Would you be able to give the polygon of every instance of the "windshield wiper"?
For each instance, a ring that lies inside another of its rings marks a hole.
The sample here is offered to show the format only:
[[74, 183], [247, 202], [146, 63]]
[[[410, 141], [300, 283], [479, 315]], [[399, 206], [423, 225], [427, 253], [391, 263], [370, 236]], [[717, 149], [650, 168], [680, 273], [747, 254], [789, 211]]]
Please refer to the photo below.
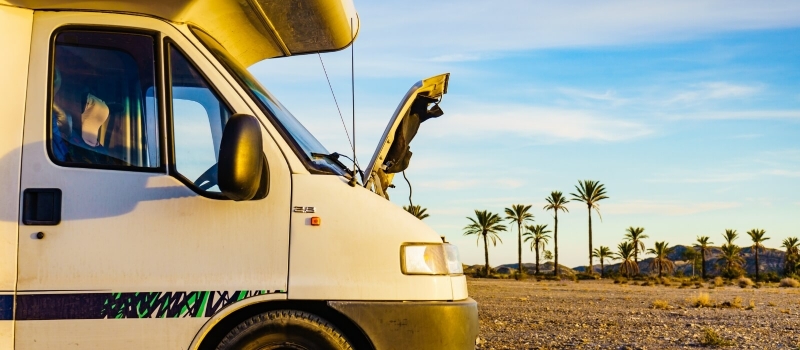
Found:
[[355, 165], [362, 179], [364, 175], [361, 169], [355, 161], [349, 157], [335, 152], [327, 154], [312, 152], [311, 155], [314, 158], [323, 158], [329, 160], [333, 162], [344, 170], [348, 178], [353, 175], [350, 174], [350, 169], [339, 160], [340, 156], [352, 161]]

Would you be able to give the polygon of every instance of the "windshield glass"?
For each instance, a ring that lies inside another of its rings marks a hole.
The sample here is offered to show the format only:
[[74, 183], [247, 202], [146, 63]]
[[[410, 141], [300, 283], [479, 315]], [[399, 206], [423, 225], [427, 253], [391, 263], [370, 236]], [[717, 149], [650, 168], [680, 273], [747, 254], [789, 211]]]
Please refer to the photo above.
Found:
[[330, 153], [325, 148], [281, 103], [270, 93], [215, 40], [207, 34], [196, 28], [192, 27], [192, 31], [217, 59], [225, 65], [229, 72], [236, 77], [243, 86], [248, 90], [258, 103], [264, 113], [270, 117], [277, 128], [298, 153], [302, 153], [301, 157], [310, 168], [318, 172], [349, 176], [348, 169], [344, 169], [334, 161], [324, 157], [314, 156], [314, 154], [326, 155]]

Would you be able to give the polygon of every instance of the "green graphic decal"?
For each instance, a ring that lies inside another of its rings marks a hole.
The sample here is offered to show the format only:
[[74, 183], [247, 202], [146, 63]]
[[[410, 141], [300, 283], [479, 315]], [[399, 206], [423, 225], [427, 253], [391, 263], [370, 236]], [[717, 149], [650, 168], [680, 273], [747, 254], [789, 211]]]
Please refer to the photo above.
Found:
[[112, 293], [106, 298], [99, 318], [110, 319], [133, 318], [168, 318], [191, 317], [210, 317], [227, 305], [251, 297], [269, 293], [264, 290], [246, 291], [204, 291], [182, 292], [152, 292]]

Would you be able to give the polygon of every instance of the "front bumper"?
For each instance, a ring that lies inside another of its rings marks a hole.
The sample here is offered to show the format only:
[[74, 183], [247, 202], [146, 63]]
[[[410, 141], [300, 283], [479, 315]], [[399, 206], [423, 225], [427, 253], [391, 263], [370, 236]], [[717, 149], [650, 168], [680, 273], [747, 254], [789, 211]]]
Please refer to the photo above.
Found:
[[470, 298], [459, 301], [413, 301], [407, 302], [329, 301], [329, 305], [354, 321], [371, 340], [376, 350], [407, 349], [424, 350], [428, 349], [435, 350], [447, 349], [466, 350], [473, 350], [478, 332], [478, 317], [477, 302]]

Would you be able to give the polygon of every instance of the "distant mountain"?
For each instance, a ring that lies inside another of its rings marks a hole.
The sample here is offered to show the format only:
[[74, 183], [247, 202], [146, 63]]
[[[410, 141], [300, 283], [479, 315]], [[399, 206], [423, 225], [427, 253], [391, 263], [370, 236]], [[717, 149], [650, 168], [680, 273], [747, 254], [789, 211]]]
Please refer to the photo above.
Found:
[[[775, 272], [779, 274], [783, 273], [783, 265], [785, 257], [785, 252], [777, 249], [770, 248], [760, 249], [759, 256], [760, 273]], [[691, 246], [677, 245], [667, 257], [676, 264], [676, 272], [680, 271], [686, 276], [690, 276], [693, 274], [691, 262], [683, 260], [684, 252], [688, 249], [697, 249]], [[721, 257], [722, 253], [720, 247], [710, 247], [710, 252], [706, 254], [706, 268], [707, 274], [712, 276], [721, 274], [722, 264]], [[755, 257], [754, 252], [751, 247], [742, 247], [742, 255], [745, 260], [745, 268], [748, 274], [755, 274]], [[654, 271], [650, 272], [650, 265], [653, 260], [653, 258], [640, 253], [640, 259], [639, 263], [640, 273], [644, 274], [657, 273]], [[606, 271], [618, 271], [620, 263], [610, 263], [611, 261], [607, 261], [605, 265]], [[586, 271], [586, 265], [573, 267], [573, 271], [582, 272]], [[597, 263], [594, 267], [594, 271], [599, 273], [601, 264]], [[696, 266], [694, 273], [696, 275], [700, 275], [700, 266]]]
[[[518, 270], [518, 266], [517, 262], [512, 264], [506, 264], [497, 266], [492, 268], [498, 273], [505, 274], [510, 274]], [[540, 263], [539, 268], [541, 274], [553, 274], [554, 266], [554, 262], [548, 262], [544, 263]], [[484, 266], [483, 264], [479, 264], [475, 265], [464, 265], [464, 273], [471, 274], [476, 272]], [[559, 264], [559, 270], [560, 274], [568, 277], [574, 275], [576, 272], [568, 267]], [[535, 263], [523, 263], [523, 267], [527, 275], [533, 275], [535, 272]]]

